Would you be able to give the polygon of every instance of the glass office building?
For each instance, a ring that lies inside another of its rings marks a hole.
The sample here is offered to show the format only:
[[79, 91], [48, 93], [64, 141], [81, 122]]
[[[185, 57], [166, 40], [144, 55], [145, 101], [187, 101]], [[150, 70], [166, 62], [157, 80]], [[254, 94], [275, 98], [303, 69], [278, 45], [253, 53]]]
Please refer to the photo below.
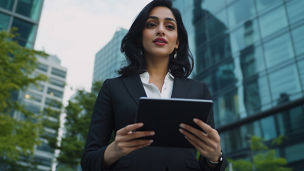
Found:
[[14, 27], [18, 29], [17, 32], [20, 34], [16, 38], [20, 45], [25, 46], [23, 47], [33, 48], [36, 36], [37, 30], [38, 25], [44, 0], [0, 0], [0, 30], [7, 30], [7, 31]]
[[180, 10], [188, 33], [190, 48], [194, 57], [195, 65], [192, 77], [207, 84], [214, 100], [214, 107], [215, 123], [220, 132], [223, 150], [227, 157], [250, 159], [249, 144], [246, 139], [251, 135], [262, 137], [266, 143], [281, 135], [287, 137], [281, 145], [273, 147], [279, 156], [286, 158], [289, 166], [295, 170], [304, 170], [304, 163], [304, 93], [304, 0], [173, 0], [174, 6]]
[[118, 76], [117, 71], [124, 65], [126, 65], [126, 59], [124, 55], [122, 54], [120, 50], [121, 42], [123, 38], [127, 32], [127, 30], [123, 28], [119, 28], [114, 34], [113, 38], [100, 50], [96, 53], [95, 57], [94, 66], [93, 79], [93, 83], [97, 81], [103, 81], [109, 78], [112, 78]]

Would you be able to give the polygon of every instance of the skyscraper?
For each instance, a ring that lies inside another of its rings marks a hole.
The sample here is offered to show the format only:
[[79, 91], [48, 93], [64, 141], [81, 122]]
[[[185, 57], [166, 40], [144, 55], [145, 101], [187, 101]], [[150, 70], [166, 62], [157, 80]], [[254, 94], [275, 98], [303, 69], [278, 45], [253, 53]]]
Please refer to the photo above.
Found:
[[304, 0], [272, 0], [268, 1], [262, 0], [173, 0], [173, 4], [181, 11], [184, 23], [188, 32], [190, 48], [195, 60], [195, 68], [192, 77], [207, 84], [212, 95], [214, 104], [215, 123], [220, 132], [223, 150], [227, 157], [249, 159], [250, 155], [249, 144], [247, 140], [248, 136], [258, 136], [269, 142], [279, 136], [287, 137], [281, 146], [274, 147], [280, 156], [286, 158], [289, 166], [297, 170], [303, 170], [304, 154], [303, 132], [304, 108], [304, 35]]
[[[52, 165], [54, 160], [54, 150], [49, 146], [47, 137], [51, 137], [58, 138], [57, 130], [50, 126], [55, 125], [59, 122], [59, 116], [62, 112], [63, 109], [61, 105], [63, 101], [65, 84], [66, 84], [66, 77], [67, 69], [61, 65], [58, 57], [52, 55], [47, 58], [38, 57], [39, 63], [38, 67], [34, 74], [42, 74], [48, 77], [48, 82], [39, 82], [38, 86], [32, 85], [24, 92], [21, 93], [21, 102], [25, 105], [26, 109], [36, 114], [41, 114], [48, 108], [52, 109], [56, 115], [54, 116], [43, 116], [44, 120], [45, 118], [49, 124], [44, 124], [43, 132], [40, 138], [41, 142], [39, 146], [35, 147], [34, 156], [33, 160], [37, 163], [38, 170], [46, 170], [48, 171], [52, 169]], [[22, 161], [26, 165], [27, 160], [26, 159]], [[18, 118], [18, 114], [16, 119], [21, 119], [23, 118]]]
[[120, 48], [121, 42], [127, 31], [126, 29], [120, 28], [120, 29], [116, 31], [112, 39], [99, 51], [97, 53], [95, 56], [94, 68], [93, 79], [93, 83], [97, 81], [103, 81], [108, 78], [114, 77], [118, 75], [117, 72], [121, 67], [122, 66], [126, 64], [126, 60], [124, 56], [120, 51]]
[[18, 29], [17, 32], [20, 34], [16, 38], [20, 45], [30, 48], [33, 48], [34, 46], [38, 26], [41, 13], [42, 7], [44, 0], [1, 0], [0, 3], [0, 30], [7, 30], [7, 31], [14, 27]]

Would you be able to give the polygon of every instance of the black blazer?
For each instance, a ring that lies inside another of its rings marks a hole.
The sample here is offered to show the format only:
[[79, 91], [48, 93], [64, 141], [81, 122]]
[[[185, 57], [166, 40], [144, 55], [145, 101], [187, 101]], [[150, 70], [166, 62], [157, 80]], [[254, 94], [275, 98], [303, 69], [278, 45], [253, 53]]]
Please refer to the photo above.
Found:
[[[113, 130], [116, 131], [129, 124], [134, 123], [138, 106], [138, 101], [139, 97], [147, 96], [146, 94], [141, 81], [139, 75], [134, 75], [123, 78], [121, 77], [106, 80], [103, 85], [96, 101], [88, 135], [85, 150], [82, 157], [81, 166], [84, 171], [120, 170], [141, 171], [153, 171], [170, 170], [174, 171], [201, 170], [224, 170], [225, 166], [225, 163], [215, 168], [210, 169], [204, 157], [200, 156], [199, 160], [196, 160], [196, 151], [193, 149], [171, 148], [161, 147], [146, 147], [132, 152], [126, 156], [123, 157], [109, 168], [105, 168], [103, 165], [104, 155], [105, 150], [108, 144]], [[175, 78], [174, 79], [172, 98], [183, 98], [206, 99], [211, 99], [207, 88], [203, 83], [190, 79]], [[211, 111], [208, 118], [208, 124], [214, 127], [213, 115]]]

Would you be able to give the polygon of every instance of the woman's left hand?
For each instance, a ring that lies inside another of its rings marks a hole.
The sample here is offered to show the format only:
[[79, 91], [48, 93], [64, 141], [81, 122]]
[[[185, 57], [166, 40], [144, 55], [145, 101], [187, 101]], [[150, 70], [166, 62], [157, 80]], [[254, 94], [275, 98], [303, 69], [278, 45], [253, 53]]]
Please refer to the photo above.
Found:
[[202, 121], [198, 119], [194, 118], [193, 121], [203, 130], [199, 130], [189, 125], [183, 123], [179, 124], [182, 129], [178, 129], [192, 145], [199, 151], [201, 155], [205, 157], [210, 161], [218, 161], [219, 157], [221, 156], [221, 152], [220, 137], [217, 131], [207, 124]]

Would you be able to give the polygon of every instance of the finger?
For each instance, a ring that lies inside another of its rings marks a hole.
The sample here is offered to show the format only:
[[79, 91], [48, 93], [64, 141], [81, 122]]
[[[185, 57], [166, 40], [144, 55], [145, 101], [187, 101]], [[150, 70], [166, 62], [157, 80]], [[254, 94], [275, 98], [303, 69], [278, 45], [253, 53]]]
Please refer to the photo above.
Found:
[[121, 142], [120, 141], [119, 146], [124, 147], [136, 147], [145, 145], [149, 145], [154, 142], [152, 141], [154, 140], [133, 140], [135, 141]]
[[190, 134], [186, 135], [188, 136], [185, 136], [186, 139], [191, 141], [192, 143], [190, 144], [195, 144], [195, 148], [203, 153], [205, 154], [203, 155], [207, 155], [211, 153], [213, 153], [217, 150], [214, 147], [207, 144], [201, 141], [196, 137]]
[[126, 135], [121, 135], [116, 137], [118, 138], [116, 140], [120, 142], [121, 141], [128, 141], [139, 138], [144, 137], [151, 136], [155, 135], [155, 132], [153, 131], [135, 131], [137, 132], [133, 132]]
[[202, 141], [195, 136], [189, 133], [188, 132], [181, 129], [178, 130], [186, 137], [184, 138], [188, 138], [194, 141], [196, 138], [196, 141], [195, 141], [198, 147], [202, 148], [208, 145], [207, 144], [207, 143], [203, 141]]
[[206, 156], [208, 154], [207, 151], [206, 151], [200, 147], [197, 143], [186, 137], [185, 137], [187, 141], [195, 147], [200, 153], [201, 154], [204, 156]]
[[201, 130], [195, 128], [189, 125], [182, 123], [181, 122], [180, 127], [194, 134], [199, 137], [203, 138], [208, 137], [208, 134], [205, 133]]
[[126, 126], [122, 128], [117, 131], [117, 135], [119, 135], [128, 134], [129, 132], [139, 128], [143, 126], [143, 123], [134, 123], [136, 124], [131, 124]]
[[200, 120], [201, 119], [194, 118], [193, 121], [201, 128], [209, 135], [210, 133], [211, 135], [215, 133], [215, 129], [214, 129], [209, 125]]
[[143, 145], [134, 147], [126, 148], [128, 150], [128, 154], [129, 153], [136, 150], [149, 146], [151, 144], [145, 144]]

